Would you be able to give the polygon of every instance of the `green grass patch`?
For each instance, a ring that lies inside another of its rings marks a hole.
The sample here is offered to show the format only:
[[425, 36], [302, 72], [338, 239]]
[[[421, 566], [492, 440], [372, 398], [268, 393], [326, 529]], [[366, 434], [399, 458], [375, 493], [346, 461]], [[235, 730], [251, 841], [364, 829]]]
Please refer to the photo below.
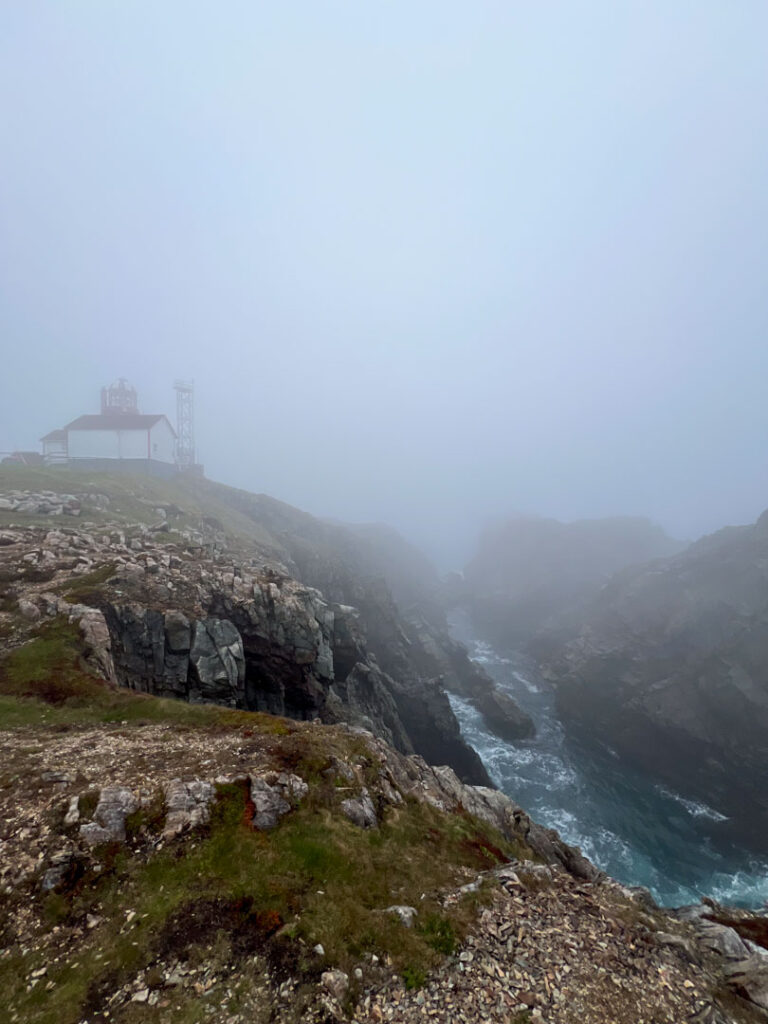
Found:
[[60, 705], [68, 701], [98, 698], [104, 686], [86, 667], [83, 662], [84, 646], [77, 626], [60, 618], [42, 624], [31, 641], [11, 651], [0, 664], [0, 695], [35, 698], [47, 704]]
[[76, 625], [59, 618], [42, 624], [27, 643], [10, 651], [0, 661], [0, 730], [40, 726], [62, 727], [117, 723], [136, 725], [159, 723], [173, 723], [181, 727], [218, 730], [242, 729], [246, 737], [255, 733], [288, 737], [297, 727], [283, 719], [262, 713], [235, 710], [214, 705], [188, 703], [184, 701], [160, 698], [111, 685], [94, 675], [84, 661], [85, 645]]
[[80, 698], [52, 706], [39, 698], [19, 697], [3, 694], [0, 681], [0, 731], [6, 730], [41, 727], [63, 729], [102, 724], [124, 724], [129, 727], [168, 723], [183, 728], [223, 731], [242, 728], [243, 734], [288, 735], [294, 727], [291, 722], [265, 713], [233, 710], [213, 705], [198, 705], [170, 699], [159, 698], [125, 689], [110, 688], [107, 684], [100, 684], [104, 690], [84, 701]]
[[76, 577], [59, 588], [61, 595], [69, 602], [75, 604], [80, 603], [88, 605], [96, 605], [101, 595], [100, 588], [114, 576], [116, 571], [116, 563], [107, 563], [82, 576]]
[[[33, 957], [0, 959], [0, 985], [19, 1020], [33, 1024], [75, 1024], [104, 1007], [105, 1000], [140, 970], [156, 972], [162, 961], [241, 963], [254, 955], [264, 955], [278, 980], [289, 975], [305, 983], [307, 994], [328, 964], [351, 972], [367, 953], [390, 957], [409, 988], [423, 985], [432, 966], [459, 945], [476, 913], [477, 896], [444, 909], [437, 899], [439, 890], [462, 881], [461, 869], [487, 867], [486, 844], [511, 855], [517, 852], [489, 826], [462, 815], [447, 814], [413, 800], [389, 810], [378, 829], [360, 830], [326, 803], [334, 788], [329, 780], [327, 792], [322, 786], [311, 787], [309, 796], [271, 833], [256, 832], [248, 822], [246, 789], [239, 785], [221, 786], [210, 824], [199, 834], [171, 844], [146, 859], [118, 847], [98, 854], [104, 868], [101, 876], [82, 878], [70, 893], [49, 895], [40, 914], [49, 927], [96, 912], [105, 920], [47, 972], [52, 989], [26, 991], [26, 979], [37, 964]], [[193, 994], [174, 993], [173, 1006], [163, 1009], [164, 1022], [196, 1020]], [[383, 909], [394, 903], [413, 905], [418, 911], [416, 926], [409, 929]], [[113, 1009], [115, 1021], [130, 1020], [130, 1010]], [[335, 754], [341, 737], [329, 730], [329, 745]], [[326, 949], [322, 959], [311, 951], [318, 942]]]

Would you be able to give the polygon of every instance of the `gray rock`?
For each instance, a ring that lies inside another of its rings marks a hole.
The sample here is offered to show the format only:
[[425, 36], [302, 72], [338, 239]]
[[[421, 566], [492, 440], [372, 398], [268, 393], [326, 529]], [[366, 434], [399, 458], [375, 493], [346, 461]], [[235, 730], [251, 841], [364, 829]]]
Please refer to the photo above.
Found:
[[291, 806], [281, 793], [280, 788], [271, 786], [262, 778], [255, 776], [251, 776], [251, 798], [255, 808], [253, 820], [254, 828], [265, 831], [276, 827], [281, 817], [290, 812]]
[[754, 955], [741, 961], [726, 965], [725, 970], [728, 984], [738, 993], [764, 1010], [768, 1010], [768, 958], [758, 955]]
[[191, 646], [191, 628], [189, 619], [181, 612], [177, 610], [170, 610], [165, 615], [165, 638], [167, 650], [175, 654], [189, 653]]
[[91, 846], [99, 845], [106, 842], [124, 842], [126, 837], [125, 824], [126, 817], [138, 809], [139, 803], [133, 792], [125, 787], [105, 787], [101, 792], [92, 823], [81, 825], [80, 835]]
[[190, 662], [192, 673], [204, 698], [222, 703], [236, 704], [242, 690], [245, 674], [245, 661], [242, 640], [238, 631], [232, 623], [226, 620], [207, 619], [195, 623], [192, 644], [190, 651]]
[[733, 928], [701, 919], [696, 925], [698, 938], [701, 944], [728, 959], [735, 960], [743, 960], [749, 957], [750, 951], [739, 935]]
[[50, 860], [49, 865], [43, 876], [41, 884], [43, 890], [47, 892], [52, 890], [61, 884], [70, 868], [76, 859], [75, 855], [68, 851], [62, 851], [53, 855]]
[[343, 812], [351, 822], [361, 828], [370, 828], [378, 826], [376, 811], [367, 788], [363, 787], [360, 796], [356, 798], [349, 798], [342, 801], [341, 806]]
[[321, 984], [335, 1000], [342, 1001], [349, 988], [349, 979], [347, 974], [339, 970], [324, 971], [321, 977]]
[[662, 932], [655, 932], [655, 939], [658, 944], [664, 946], [674, 949], [681, 954], [689, 963], [698, 963], [701, 959], [692, 940], [686, 937], [677, 934]]
[[175, 778], [164, 787], [164, 794], [166, 806], [166, 817], [163, 833], [164, 838], [169, 839], [174, 838], [186, 830], [197, 827], [208, 822], [210, 815], [210, 807], [215, 799], [215, 789], [210, 783], [197, 780], [186, 782]]
[[393, 905], [386, 908], [384, 912], [395, 914], [406, 928], [412, 928], [416, 916], [418, 912], [414, 907], [406, 905]]
[[78, 823], [80, 817], [79, 808], [79, 796], [75, 795], [69, 800], [67, 810], [64, 819], [64, 827], [72, 827]]
[[89, 846], [94, 847], [115, 841], [113, 836], [110, 831], [93, 822], [82, 824], [79, 833], [82, 840]]
[[41, 618], [41, 613], [38, 607], [30, 601], [21, 598], [18, 602], [18, 609], [22, 616], [29, 621], [37, 621]]

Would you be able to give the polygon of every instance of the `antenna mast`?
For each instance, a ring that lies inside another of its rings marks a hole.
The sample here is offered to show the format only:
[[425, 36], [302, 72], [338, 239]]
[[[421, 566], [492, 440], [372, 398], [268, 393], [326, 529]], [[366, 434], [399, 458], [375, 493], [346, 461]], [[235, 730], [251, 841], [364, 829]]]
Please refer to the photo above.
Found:
[[180, 469], [191, 469], [195, 464], [194, 425], [193, 414], [193, 381], [177, 380], [173, 383], [177, 396], [177, 427], [176, 460]]

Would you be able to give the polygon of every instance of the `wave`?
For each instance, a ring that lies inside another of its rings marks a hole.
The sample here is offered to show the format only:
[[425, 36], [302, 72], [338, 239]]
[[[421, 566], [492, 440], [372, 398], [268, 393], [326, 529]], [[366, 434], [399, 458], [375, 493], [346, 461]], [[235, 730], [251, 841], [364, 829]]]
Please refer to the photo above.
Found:
[[537, 694], [541, 692], [539, 687], [537, 686], [519, 672], [513, 670], [512, 675], [527, 688], [530, 693]]
[[719, 827], [728, 818], [703, 802], [691, 800], [625, 768], [615, 751], [608, 749], [598, 758], [567, 744], [549, 687], [536, 685], [535, 669], [529, 670], [527, 660], [499, 658], [488, 644], [472, 644], [474, 660], [486, 665], [498, 686], [516, 699], [535, 720], [537, 736], [513, 746], [490, 734], [481, 715], [466, 699], [450, 694], [449, 699], [465, 739], [480, 755], [494, 784], [545, 826], [557, 829], [565, 841], [580, 847], [591, 861], [624, 884], [646, 886], [662, 905], [673, 906], [700, 901], [704, 895], [730, 905], [760, 908], [768, 901], [768, 864], [731, 845]]
[[685, 798], [664, 786], [658, 784], [655, 788], [659, 793], [675, 802], [684, 808], [693, 818], [705, 818], [714, 822], [723, 822], [729, 820], [727, 816], [710, 807], [702, 802], [699, 802]]

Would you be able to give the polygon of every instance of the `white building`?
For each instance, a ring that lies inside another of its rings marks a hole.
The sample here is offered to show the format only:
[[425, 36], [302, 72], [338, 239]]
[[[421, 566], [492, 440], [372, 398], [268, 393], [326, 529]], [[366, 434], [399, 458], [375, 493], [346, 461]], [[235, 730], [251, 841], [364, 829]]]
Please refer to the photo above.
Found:
[[75, 468], [145, 472], [155, 475], [170, 475], [176, 471], [176, 432], [164, 414], [139, 414], [136, 402], [136, 392], [121, 380], [110, 388], [102, 390], [102, 413], [82, 415], [61, 429], [52, 431], [42, 438], [44, 462], [50, 465], [66, 465]]

